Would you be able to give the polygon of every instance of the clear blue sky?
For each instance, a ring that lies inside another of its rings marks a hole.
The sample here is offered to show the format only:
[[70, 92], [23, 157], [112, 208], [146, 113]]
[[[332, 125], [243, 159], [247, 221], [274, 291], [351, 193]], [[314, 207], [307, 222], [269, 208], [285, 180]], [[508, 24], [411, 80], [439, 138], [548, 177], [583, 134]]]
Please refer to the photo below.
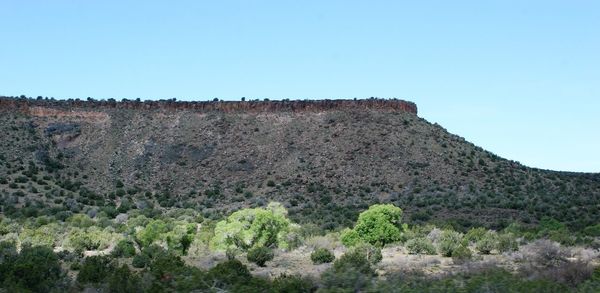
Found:
[[58, 98], [158, 98], [238, 100], [242, 97], [280, 99], [377, 97], [409, 99], [418, 104], [421, 116], [499, 155], [536, 167], [563, 170], [600, 172], [600, 1], [349, 1], [225, 1], [42, 1], [2, 0], [0, 4], [0, 95], [52, 96]]

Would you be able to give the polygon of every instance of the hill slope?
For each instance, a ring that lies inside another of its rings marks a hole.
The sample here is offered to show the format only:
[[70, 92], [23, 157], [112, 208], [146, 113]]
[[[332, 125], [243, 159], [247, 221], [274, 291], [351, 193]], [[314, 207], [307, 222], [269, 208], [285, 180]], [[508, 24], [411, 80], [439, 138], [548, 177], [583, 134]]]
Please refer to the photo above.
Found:
[[375, 202], [392, 202], [406, 210], [409, 220], [416, 222], [442, 220], [464, 226], [479, 225], [498, 227], [512, 221], [534, 223], [546, 215], [568, 223], [576, 229], [600, 221], [600, 176], [596, 174], [578, 174], [532, 169], [494, 155], [418, 117], [415, 104], [397, 100], [242, 102], [213, 102], [191, 103], [168, 101], [157, 102], [113, 101], [99, 102], [34, 100], [0, 97], [0, 189], [5, 214], [41, 213], [32, 208], [38, 206], [48, 210], [78, 210], [97, 206], [114, 205], [126, 211], [129, 203], [140, 209], [179, 206], [200, 209], [208, 216], [274, 200], [287, 204], [292, 217], [301, 222], [314, 222], [327, 229], [349, 224], [360, 210]]

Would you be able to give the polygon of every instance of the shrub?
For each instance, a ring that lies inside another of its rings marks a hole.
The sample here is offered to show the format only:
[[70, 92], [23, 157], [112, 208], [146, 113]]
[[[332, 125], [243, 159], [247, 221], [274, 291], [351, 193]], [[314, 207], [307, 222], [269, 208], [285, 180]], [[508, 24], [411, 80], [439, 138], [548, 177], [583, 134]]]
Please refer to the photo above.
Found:
[[85, 228], [90, 227], [94, 225], [94, 222], [88, 215], [84, 214], [74, 214], [74, 215], [70, 217], [67, 221], [70, 225], [74, 227]]
[[386, 244], [401, 240], [400, 239], [402, 234], [407, 228], [406, 224], [401, 225], [402, 210], [394, 205], [388, 204], [377, 204], [372, 206], [366, 211], [362, 212], [359, 216], [358, 220], [353, 230], [356, 234], [348, 234], [342, 239], [343, 243], [346, 237], [346, 243], [356, 244], [356, 242], [349, 240], [356, 238], [357, 234], [362, 241], [381, 247]]
[[453, 256], [454, 251], [458, 249], [461, 245], [461, 243], [463, 236], [461, 233], [451, 230], [445, 230], [441, 235], [439, 240], [438, 247], [439, 253], [445, 257], [449, 257]]
[[187, 270], [184, 262], [179, 256], [164, 250], [157, 250], [151, 257], [151, 261], [148, 267], [148, 269], [154, 277], [160, 280], [170, 279], [176, 276], [180, 275]]
[[418, 238], [409, 239], [405, 244], [406, 249], [407, 249], [410, 254], [423, 254], [432, 255], [436, 254], [436, 250], [434, 246], [430, 240], [426, 238], [422, 237], [416, 237]]
[[137, 292], [141, 291], [140, 287], [141, 283], [140, 279], [137, 275], [133, 274], [127, 265], [123, 265], [118, 268], [109, 276], [108, 281], [108, 287], [110, 292], [120, 293]]
[[535, 266], [542, 267], [556, 267], [568, 261], [566, 253], [559, 243], [549, 240], [541, 239], [527, 245], [523, 247], [523, 252], [524, 256], [532, 261]]
[[335, 257], [333, 253], [329, 250], [325, 248], [319, 248], [312, 252], [310, 256], [311, 260], [312, 260], [313, 264], [318, 264], [329, 263], [333, 261], [334, 261]]
[[351, 249], [352, 254], [353, 253], [357, 253], [362, 255], [368, 260], [371, 265], [374, 265], [382, 261], [382, 256], [381, 249], [372, 245], [364, 243], [362, 243]]
[[97, 227], [91, 227], [85, 230], [81, 229], [74, 229], [67, 237], [67, 246], [77, 251], [91, 250], [102, 249], [106, 248], [110, 243], [112, 239], [111, 233], [104, 230], [102, 230]]
[[275, 292], [298, 293], [311, 292], [315, 292], [317, 289], [317, 287], [312, 279], [305, 277], [297, 276], [281, 275], [273, 280], [272, 286], [272, 290]]
[[23, 228], [19, 236], [22, 244], [33, 246], [41, 246], [54, 247], [57, 240], [60, 230], [60, 226], [55, 223], [51, 224], [45, 225], [35, 229], [27, 228]]
[[583, 229], [583, 233], [588, 236], [595, 237], [600, 237], [600, 224], [596, 224], [596, 225], [589, 226]]
[[362, 241], [361, 237], [359, 235], [356, 231], [352, 229], [347, 228], [342, 231], [340, 239], [345, 246], [347, 247], [351, 247], [357, 244]]
[[589, 263], [580, 261], [575, 261], [573, 262], [567, 261], [558, 266], [547, 271], [548, 278], [554, 280], [572, 287], [576, 286], [593, 277], [593, 267]]
[[143, 247], [147, 247], [160, 237], [161, 235], [165, 233], [169, 230], [166, 223], [161, 220], [153, 220], [147, 224], [144, 228], [140, 230], [135, 234], [135, 238], [138, 243]]
[[515, 237], [512, 233], [504, 233], [499, 235], [498, 236], [498, 241], [497, 248], [500, 253], [508, 252], [517, 251], [519, 247], [518, 243]]
[[104, 281], [107, 276], [115, 270], [115, 266], [112, 261], [108, 256], [90, 256], [85, 259], [80, 269], [77, 277], [77, 281], [82, 284], [89, 283], [98, 283]]
[[149, 265], [151, 260], [150, 260], [149, 256], [143, 253], [139, 254], [137, 254], [133, 257], [132, 262], [132, 266], [136, 268], [143, 268]]
[[365, 255], [357, 251], [349, 251], [336, 260], [331, 268], [325, 271], [322, 275], [322, 284], [325, 292], [330, 292], [326, 290], [330, 288], [332, 292], [361, 292], [368, 287], [374, 274], [374, 272], [369, 261]]
[[178, 222], [180, 223], [175, 224], [173, 228], [167, 233], [162, 236], [166, 241], [169, 249], [177, 252], [182, 255], [186, 254], [194, 238], [196, 231], [196, 224], [183, 222]]
[[221, 288], [230, 286], [235, 284], [249, 281], [252, 277], [247, 267], [238, 260], [234, 259], [217, 264], [216, 266], [209, 270], [208, 275], [209, 279], [213, 280], [215, 284], [215, 287]]
[[224, 251], [229, 247], [236, 247], [245, 250], [255, 247], [261, 246], [266, 247], [278, 246], [280, 248], [289, 248], [288, 235], [293, 227], [291, 223], [286, 217], [288, 212], [278, 203], [271, 203], [265, 208], [244, 209], [233, 213], [225, 220], [218, 222], [215, 228], [215, 234], [211, 242], [213, 249]]
[[463, 242], [465, 245], [469, 245], [469, 244], [478, 242], [481, 238], [483, 238], [487, 231], [486, 229], [481, 227], [476, 227], [478, 228], [472, 228], [465, 234], [463, 238]]
[[25, 246], [17, 256], [16, 249], [12, 249], [10, 244], [1, 244], [0, 259], [0, 281], [3, 281], [3, 287], [12, 289], [7, 291], [25, 292], [29, 291], [38, 292], [48, 292], [55, 287], [61, 276], [62, 272], [58, 257], [49, 247], [33, 247]]
[[372, 275], [374, 272], [371, 267], [371, 264], [365, 255], [357, 251], [351, 251], [347, 252], [334, 262], [333, 269], [337, 272], [343, 272], [348, 270], [353, 269], [365, 274]]
[[249, 250], [247, 254], [247, 257], [248, 261], [255, 263], [260, 267], [264, 267], [266, 262], [271, 260], [274, 258], [274, 254], [272, 250], [268, 248], [260, 246], [256, 247], [254, 247]]
[[453, 261], [457, 264], [461, 264], [466, 262], [472, 259], [472, 253], [470, 249], [464, 245], [460, 245], [453, 251], [452, 256]]
[[116, 244], [116, 245], [112, 253], [115, 257], [126, 257], [126, 258], [134, 256], [136, 253], [135, 247], [133, 242], [129, 240], [123, 239]]
[[496, 247], [497, 249], [498, 241], [498, 237], [496, 232], [492, 231], [488, 231], [483, 237], [476, 242], [476, 248], [480, 253], [485, 254], [490, 254]]

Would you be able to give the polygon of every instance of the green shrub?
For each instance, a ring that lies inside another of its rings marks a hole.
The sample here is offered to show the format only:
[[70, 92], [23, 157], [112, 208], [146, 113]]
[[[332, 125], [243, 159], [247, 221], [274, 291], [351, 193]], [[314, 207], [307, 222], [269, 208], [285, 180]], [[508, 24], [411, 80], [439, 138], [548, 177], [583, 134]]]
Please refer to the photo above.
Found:
[[476, 228], [472, 228], [464, 235], [463, 240], [463, 244], [468, 245], [472, 244], [470, 243], [475, 243], [481, 239], [487, 232], [486, 228], [478, 227]]
[[133, 242], [129, 240], [123, 239], [116, 244], [116, 245], [112, 253], [115, 257], [127, 257], [125, 258], [133, 257], [136, 253], [135, 247]]
[[292, 293], [306, 293], [315, 292], [317, 289], [317, 287], [312, 279], [305, 277], [297, 276], [281, 275], [273, 280], [272, 287], [273, 292]]
[[519, 247], [516, 237], [511, 233], [503, 233], [498, 235], [498, 239], [497, 248], [500, 253], [516, 251], [520, 248]]
[[169, 229], [164, 221], [160, 220], [152, 220], [142, 229], [138, 231], [135, 235], [135, 239], [142, 247], [146, 247], [153, 243], [156, 240], [165, 233], [169, 231]]
[[352, 253], [357, 253], [362, 255], [368, 260], [371, 265], [374, 265], [382, 261], [382, 256], [381, 249], [372, 245], [365, 243], [361, 243], [354, 247], [350, 250]]
[[133, 274], [127, 265], [123, 265], [116, 269], [108, 278], [108, 288], [111, 293], [122, 293], [137, 292], [141, 292], [141, 287], [140, 289], [141, 282], [139, 277], [135, 274]]
[[234, 259], [217, 264], [216, 266], [209, 270], [208, 274], [208, 278], [214, 281], [216, 287], [221, 288], [225, 288], [235, 284], [241, 283], [249, 281], [252, 277], [247, 267], [238, 260]]
[[498, 236], [496, 232], [492, 231], [488, 231], [483, 237], [476, 242], [476, 248], [480, 253], [485, 254], [490, 254], [493, 250], [497, 248], [498, 244]]
[[266, 262], [271, 260], [274, 258], [274, 254], [272, 250], [268, 248], [260, 246], [259, 246], [251, 248], [252, 249], [248, 250], [247, 257], [248, 261], [255, 263], [260, 267], [264, 267]]
[[313, 263], [314, 264], [318, 264], [329, 263], [333, 261], [334, 261], [335, 257], [333, 253], [329, 250], [325, 248], [319, 248], [317, 249], [311, 253], [310, 257]]
[[30, 228], [23, 228], [19, 236], [20, 240], [23, 245], [37, 246], [41, 246], [54, 247], [59, 237], [60, 231], [60, 227], [57, 223], [52, 223], [34, 229]]
[[60, 279], [62, 272], [58, 257], [49, 247], [32, 247], [24, 246], [18, 255], [15, 248], [9, 243], [3, 242], [0, 246], [0, 282], [4, 289], [10, 289], [6, 292], [25, 292], [29, 291], [38, 292], [48, 292], [55, 287]]
[[72, 230], [67, 237], [67, 246], [77, 251], [93, 250], [100, 249], [104, 249], [108, 247], [112, 240], [112, 236], [111, 233], [106, 231], [107, 230], [102, 230], [97, 227], [91, 227], [84, 230], [82, 229], [76, 229]]
[[596, 224], [596, 225], [589, 226], [583, 229], [583, 233], [588, 236], [595, 237], [600, 237], [600, 224]]
[[341, 256], [341, 257], [334, 262], [333, 269], [338, 272], [346, 271], [352, 269], [356, 270], [362, 273], [371, 275], [375, 272], [372, 269], [371, 264], [367, 258], [364, 254], [357, 251], [349, 251]]
[[355, 230], [347, 228], [341, 232], [340, 241], [347, 247], [351, 247], [361, 242], [362, 242], [362, 240], [358, 233]]
[[107, 256], [90, 256], [85, 259], [80, 269], [77, 277], [77, 281], [81, 284], [90, 283], [98, 283], [103, 282], [106, 278], [110, 274], [115, 270], [115, 266], [111, 259]]
[[453, 261], [457, 264], [461, 264], [466, 262], [472, 259], [472, 253], [470, 249], [464, 245], [460, 245], [453, 251], [452, 256]]
[[243, 250], [247, 250], [253, 247], [271, 247], [276, 246], [280, 248], [290, 248], [289, 235], [293, 227], [290, 221], [286, 217], [288, 212], [278, 203], [270, 203], [266, 209], [261, 208], [245, 209], [235, 212], [226, 219], [217, 223], [211, 245], [214, 249], [224, 251], [229, 247], [236, 247]]
[[164, 234], [161, 238], [165, 238], [169, 249], [183, 255], [187, 254], [187, 252], [193, 240], [196, 233], [196, 224], [183, 222], [177, 222], [169, 232]]
[[[577, 290], [570, 290], [564, 285], [541, 278], [526, 278], [501, 269], [494, 268], [475, 271], [474, 273], [468, 273], [450, 274], [449, 276], [441, 278], [424, 278], [418, 275], [414, 276], [407, 276], [403, 274], [388, 277], [384, 280], [378, 282], [376, 287], [368, 292], [550, 292], [555, 293], [564, 292], [580, 292]], [[581, 292], [598, 292], [590, 290]]]
[[133, 257], [132, 262], [132, 266], [136, 268], [143, 268], [149, 265], [151, 260], [149, 256], [143, 253], [139, 254], [137, 254]]
[[156, 278], [160, 280], [164, 280], [166, 278], [171, 278], [181, 274], [187, 270], [186, 266], [182, 259], [177, 255], [164, 250], [157, 250], [151, 257], [151, 261], [148, 267], [152, 275]]
[[321, 281], [324, 292], [363, 292], [370, 284], [374, 274], [374, 272], [369, 261], [366, 256], [358, 251], [349, 251], [336, 260], [331, 268], [327, 270], [322, 274]]
[[409, 253], [412, 254], [423, 254], [432, 255], [436, 254], [436, 250], [433, 244], [428, 238], [422, 237], [418, 237], [416, 238], [410, 239], [406, 241], [405, 246]]
[[354, 240], [358, 237], [362, 241], [381, 247], [386, 244], [398, 241], [401, 239], [401, 235], [407, 228], [406, 224], [401, 225], [402, 210], [394, 205], [388, 204], [377, 204], [372, 206], [366, 211], [362, 212], [359, 216], [358, 220], [353, 230], [355, 232], [346, 232], [342, 239], [343, 242], [354, 245], [358, 242]]
[[461, 243], [463, 236], [461, 233], [451, 230], [446, 230], [441, 233], [438, 245], [438, 251], [442, 256], [449, 257], [453, 256], [454, 251], [458, 249], [461, 245]]
[[94, 225], [94, 222], [88, 215], [84, 214], [74, 214], [74, 215], [70, 217], [67, 221], [70, 225], [74, 227], [85, 228], [90, 227]]

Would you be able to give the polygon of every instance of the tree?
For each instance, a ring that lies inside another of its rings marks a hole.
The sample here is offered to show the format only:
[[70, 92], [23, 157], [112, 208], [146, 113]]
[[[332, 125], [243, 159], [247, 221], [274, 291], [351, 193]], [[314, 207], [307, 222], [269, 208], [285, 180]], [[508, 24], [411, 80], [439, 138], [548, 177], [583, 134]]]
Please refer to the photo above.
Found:
[[136, 241], [143, 247], [149, 246], [151, 244], [156, 240], [164, 233], [168, 232], [168, 228], [166, 223], [161, 220], [154, 220], [147, 224], [145, 228], [137, 232], [135, 236]]
[[360, 214], [354, 229], [346, 231], [342, 237], [342, 242], [348, 246], [353, 246], [358, 242], [356, 238], [360, 240], [376, 246], [381, 247], [385, 245], [399, 240], [403, 232], [407, 230], [407, 224], [401, 224], [402, 210], [391, 204], [376, 204]]
[[140, 283], [140, 278], [135, 274], [133, 274], [127, 265], [123, 265], [117, 269], [109, 276], [108, 281], [109, 292], [121, 293], [136, 292], [141, 292]]
[[255, 246], [289, 248], [293, 239], [290, 239], [291, 233], [294, 226], [287, 218], [287, 211], [278, 203], [271, 203], [265, 208], [244, 209], [233, 213], [226, 219], [217, 223], [214, 236], [211, 243], [214, 249], [224, 251], [228, 248], [238, 248], [245, 251]]
[[116, 269], [115, 265], [112, 261], [108, 256], [90, 256], [85, 259], [77, 277], [77, 281], [82, 284], [89, 283], [98, 283], [103, 281]]
[[0, 264], [1, 270], [4, 274], [0, 277], [4, 282], [3, 286], [12, 287], [10, 291], [20, 291], [49, 292], [60, 278], [62, 272], [58, 257], [49, 247], [31, 247], [25, 246], [17, 257], [11, 258], [14, 262]]

